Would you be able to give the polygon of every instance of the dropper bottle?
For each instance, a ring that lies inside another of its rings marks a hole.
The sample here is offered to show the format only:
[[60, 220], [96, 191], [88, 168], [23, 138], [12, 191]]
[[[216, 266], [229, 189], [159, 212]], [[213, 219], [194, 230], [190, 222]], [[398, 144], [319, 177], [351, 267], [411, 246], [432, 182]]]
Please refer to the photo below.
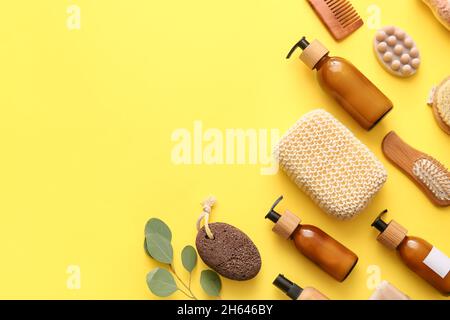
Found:
[[272, 230], [283, 238], [293, 240], [296, 247], [301, 253], [334, 278], [340, 282], [344, 281], [354, 268], [358, 260], [357, 255], [319, 228], [311, 225], [301, 224], [301, 219], [287, 210], [281, 215], [275, 211], [275, 207], [283, 198], [281, 195], [274, 203], [265, 218], [270, 220], [276, 224]]
[[283, 276], [285, 275], [279, 274], [273, 282], [273, 284], [283, 292], [290, 298], [293, 300], [330, 300], [315, 288], [309, 287], [302, 288], [288, 279]]
[[289, 59], [298, 47], [303, 50], [299, 58], [311, 69], [317, 70], [317, 78], [323, 90], [334, 98], [364, 129], [369, 130], [375, 126], [393, 107], [392, 102], [369, 80], [351, 63], [347, 60], [340, 57], [330, 57], [328, 49], [317, 40], [309, 43], [304, 36], [301, 40], [294, 45], [287, 56]]
[[382, 220], [382, 216], [388, 211], [384, 210], [375, 220], [372, 224], [372, 227], [376, 228], [380, 233], [376, 239], [391, 250], [396, 250], [402, 261], [413, 271], [425, 280], [444, 295], [448, 296], [450, 292], [450, 259], [442, 252], [423, 239], [412, 236], [407, 236], [408, 230], [393, 220], [388, 223]]

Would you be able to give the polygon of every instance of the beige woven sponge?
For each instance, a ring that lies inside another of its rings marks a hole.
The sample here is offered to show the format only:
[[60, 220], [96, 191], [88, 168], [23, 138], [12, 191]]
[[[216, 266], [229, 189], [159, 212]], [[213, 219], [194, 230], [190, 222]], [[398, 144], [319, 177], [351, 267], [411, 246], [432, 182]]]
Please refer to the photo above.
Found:
[[364, 209], [386, 181], [387, 175], [385, 168], [372, 152], [341, 123], [330, 114], [322, 109], [318, 109], [310, 112], [301, 117], [288, 131], [281, 139], [276, 148], [275, 153], [281, 167], [298, 186], [317, 203], [320, 208], [329, 214], [341, 220], [347, 220], [357, 215]]

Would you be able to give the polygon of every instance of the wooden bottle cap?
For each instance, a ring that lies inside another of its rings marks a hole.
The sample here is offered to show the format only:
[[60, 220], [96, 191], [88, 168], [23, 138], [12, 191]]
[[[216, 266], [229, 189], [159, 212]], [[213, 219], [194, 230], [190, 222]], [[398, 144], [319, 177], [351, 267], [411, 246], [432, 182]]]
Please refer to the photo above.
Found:
[[408, 231], [394, 220], [392, 220], [388, 225], [384, 231], [378, 235], [377, 240], [387, 247], [391, 249], [395, 250], [405, 238]]
[[289, 239], [292, 234], [301, 222], [301, 219], [289, 211], [287, 209], [285, 212], [279, 219], [275, 225], [272, 230], [283, 238], [285, 239]]
[[309, 68], [313, 69], [316, 65], [323, 57], [329, 53], [329, 50], [321, 44], [318, 40], [314, 40], [313, 42], [309, 44], [309, 46], [305, 48], [300, 56], [300, 58]]

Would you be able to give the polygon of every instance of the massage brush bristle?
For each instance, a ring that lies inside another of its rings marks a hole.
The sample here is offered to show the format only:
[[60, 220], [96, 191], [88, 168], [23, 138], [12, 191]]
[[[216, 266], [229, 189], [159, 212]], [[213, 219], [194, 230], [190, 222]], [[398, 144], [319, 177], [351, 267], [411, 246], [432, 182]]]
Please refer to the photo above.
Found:
[[447, 169], [440, 163], [436, 159], [431, 159], [423, 158], [418, 160], [414, 164], [413, 169], [413, 173], [419, 178], [422, 183], [426, 185], [429, 190], [433, 193], [435, 197], [442, 201], [450, 201], [450, 175]]
[[382, 149], [386, 157], [391, 161], [413, 180], [419, 187], [429, 198], [435, 204], [441, 206], [446, 206], [450, 205], [450, 172], [440, 162], [428, 155], [411, 147], [402, 140], [395, 132], [392, 131], [386, 135], [383, 141]]
[[308, 0], [308, 1], [315, 11], [316, 13], [332, 35], [336, 40], [340, 40], [346, 37], [355, 31], [363, 25], [363, 21], [358, 14], [349, 1], [345, 0]]

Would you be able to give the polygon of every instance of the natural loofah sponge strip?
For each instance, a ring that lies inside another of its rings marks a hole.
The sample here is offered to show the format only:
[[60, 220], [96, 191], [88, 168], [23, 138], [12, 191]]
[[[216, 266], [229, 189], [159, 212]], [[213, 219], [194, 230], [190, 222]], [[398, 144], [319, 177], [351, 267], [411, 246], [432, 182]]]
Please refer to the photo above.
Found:
[[446, 125], [450, 127], [450, 77], [443, 81], [438, 89], [437, 88], [436, 95], [436, 104], [438, 112], [442, 120]]
[[326, 212], [339, 219], [350, 219], [362, 211], [386, 181], [387, 175], [386, 171], [382, 164], [368, 148], [361, 142], [342, 124], [326, 111], [319, 109], [308, 113], [301, 117], [296, 123], [281, 139], [275, 151], [280, 165], [290, 178]]
[[443, 131], [450, 135], [450, 77], [445, 78], [440, 85], [432, 88], [428, 101], [428, 105], [432, 106], [435, 119]]
[[449, 30], [450, 30], [450, 0], [423, 0], [423, 2], [427, 4], [432, 11], [435, 16], [438, 20], [442, 24]]

